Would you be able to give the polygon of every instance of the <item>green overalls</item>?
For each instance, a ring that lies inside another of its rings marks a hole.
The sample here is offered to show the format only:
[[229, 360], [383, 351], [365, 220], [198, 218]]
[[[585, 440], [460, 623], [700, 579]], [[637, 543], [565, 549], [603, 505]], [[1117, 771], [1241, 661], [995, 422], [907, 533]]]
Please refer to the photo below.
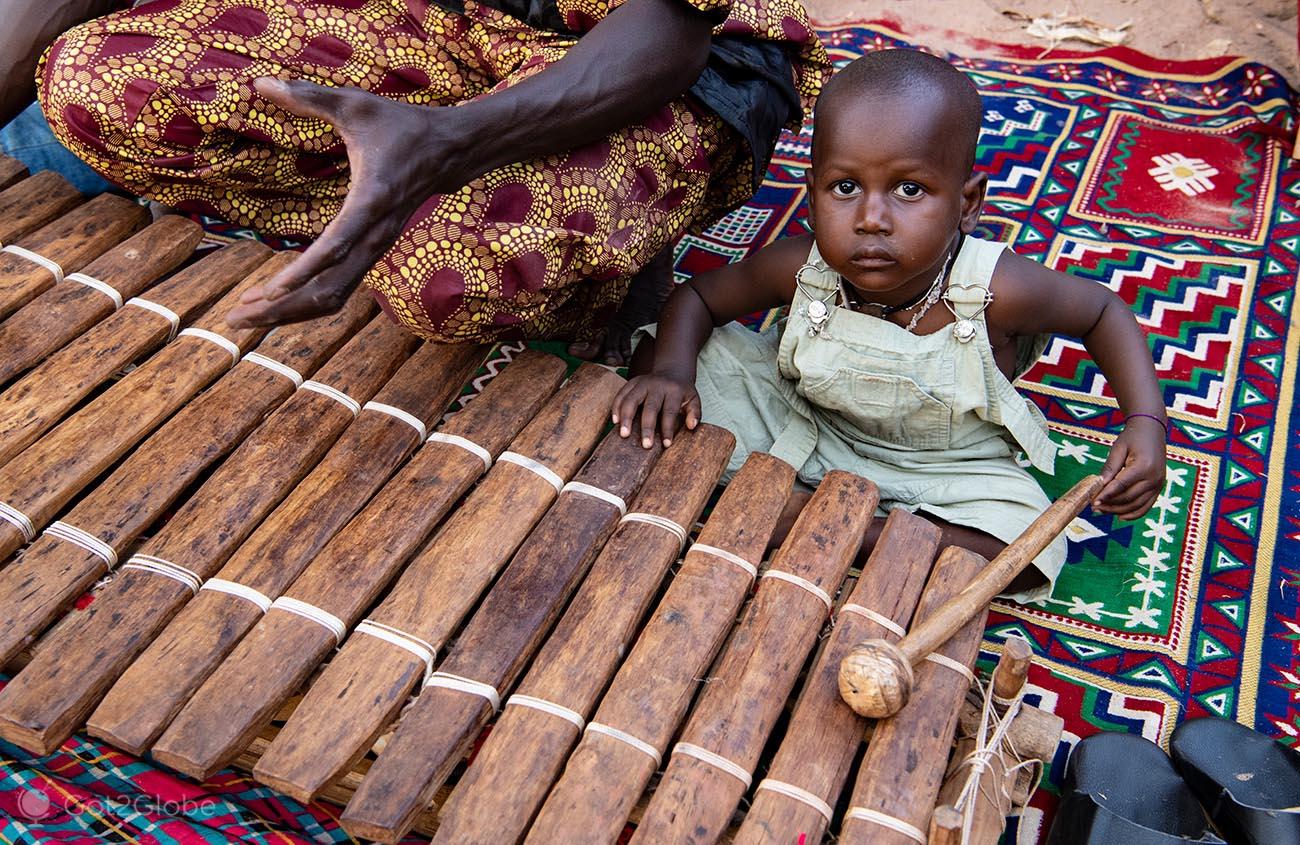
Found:
[[[752, 451], [767, 451], [798, 468], [800, 480], [814, 487], [829, 469], [848, 470], [874, 481], [881, 493], [881, 508], [926, 512], [952, 523], [978, 529], [1009, 543], [1050, 503], [1036, 481], [1018, 464], [1013, 451], [1017, 445], [1035, 467], [1051, 473], [1056, 453], [1040, 411], [1019, 394], [997, 367], [982, 314], [993, 270], [1005, 245], [967, 237], [952, 267], [948, 297], [958, 315], [970, 320], [976, 332], [966, 343], [956, 337], [951, 324], [929, 335], [916, 335], [886, 320], [836, 306], [815, 335], [805, 313], [811, 298], [798, 290], [785, 325], [757, 334], [733, 323], [717, 329], [699, 355], [697, 380], [703, 419], [735, 433], [738, 443], [727, 470], [729, 479]], [[809, 295], [833, 302], [840, 277], [825, 265], [814, 246], [800, 278]], [[1052, 583], [1065, 561], [1065, 541], [1060, 537], [1033, 562]], [[1023, 373], [1043, 351], [1047, 337], [1021, 339], [1016, 373]], [[1051, 586], [1012, 597], [1023, 601], [1047, 596]]]

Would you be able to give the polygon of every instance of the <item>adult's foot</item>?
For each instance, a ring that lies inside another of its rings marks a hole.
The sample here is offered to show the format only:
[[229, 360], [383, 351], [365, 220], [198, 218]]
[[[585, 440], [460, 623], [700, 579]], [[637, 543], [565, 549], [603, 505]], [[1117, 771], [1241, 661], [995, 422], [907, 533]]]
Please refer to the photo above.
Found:
[[673, 254], [671, 245], [661, 251], [631, 279], [627, 296], [616, 314], [601, 335], [591, 340], [572, 343], [568, 349], [570, 355], [612, 366], [625, 366], [632, 355], [631, 340], [636, 328], [655, 322], [673, 287], [672, 260]]

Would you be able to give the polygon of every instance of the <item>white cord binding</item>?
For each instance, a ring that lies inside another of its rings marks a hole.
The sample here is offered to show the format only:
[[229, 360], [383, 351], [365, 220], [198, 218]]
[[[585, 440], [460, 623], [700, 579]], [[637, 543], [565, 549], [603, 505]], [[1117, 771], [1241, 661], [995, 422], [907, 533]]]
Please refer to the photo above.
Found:
[[301, 617], [318, 624], [331, 633], [337, 646], [341, 644], [347, 633], [347, 628], [341, 619], [319, 607], [288, 596], [280, 596], [271, 603], [270, 609], [278, 609]]
[[814, 583], [797, 575], [784, 571], [770, 569], [762, 575], [762, 578], [771, 578], [792, 584], [810, 593], [820, 600], [826, 607], [828, 614], [833, 610], [833, 601], [827, 592]]
[[922, 845], [926, 845], [927, 839], [926, 834], [916, 827], [902, 820], [884, 813], [861, 807], [853, 807], [845, 814], [844, 821], [859, 820], [895, 831]]
[[64, 280], [63, 270], [57, 262], [19, 246], [11, 244], [0, 248], [0, 252], [6, 252], [16, 255], [42, 267], [51, 273], [54, 278], [56, 285]]
[[494, 712], [499, 710], [501, 706], [500, 696], [496, 689], [491, 685], [445, 672], [435, 672], [424, 683], [424, 688], [437, 687], [460, 691], [486, 699], [491, 705]]
[[585, 721], [579, 713], [571, 709], [546, 700], [526, 695], [516, 694], [507, 699], [506, 706], [517, 705], [537, 710], [563, 719], [576, 726], [580, 732], [584, 729]]
[[847, 603], [840, 608], [840, 615], [847, 613], [858, 615], [875, 623], [900, 638], [906, 636], [906, 630], [889, 618], [877, 612], [856, 603]]
[[0, 501], [0, 518], [14, 526], [22, 533], [25, 542], [30, 543], [35, 539], [36, 533], [33, 523], [25, 514], [7, 503]]
[[744, 786], [747, 791], [752, 783], [751, 774], [738, 764], [714, 752], [694, 744], [679, 741], [673, 750], [674, 754], [680, 753], [700, 760], [738, 779]]
[[236, 582], [218, 578], [210, 578], [202, 584], [201, 589], [228, 594], [245, 600], [257, 606], [262, 613], [266, 613], [272, 605], [271, 599], [259, 591]]
[[102, 560], [110, 571], [116, 567], [118, 562], [118, 555], [112, 547], [97, 537], [77, 527], [63, 521], [56, 521], [46, 528], [44, 534], [69, 542], [89, 552]]
[[973, 686], [976, 682], [976, 677], [970, 668], [955, 660], [942, 654], [936, 653], [932, 653], [925, 656], [925, 660], [948, 669], [962, 676]]
[[305, 378], [297, 371], [286, 364], [254, 351], [243, 356], [243, 361], [265, 368], [290, 380], [294, 385], [295, 389], [301, 387]]
[[375, 401], [369, 401], [362, 406], [362, 410], [372, 410], [390, 416], [403, 422], [415, 429], [421, 442], [425, 440], [427, 433], [427, 429], [423, 421], [405, 410], [388, 404]]
[[785, 796], [802, 803], [816, 810], [828, 823], [832, 821], [833, 811], [829, 804], [809, 791], [789, 783], [770, 778], [766, 778], [758, 784], [756, 791], [767, 790]]
[[561, 493], [568, 491], [582, 494], [602, 500], [613, 505], [619, 510], [621, 515], [627, 515], [627, 504], [622, 498], [606, 490], [578, 481], [570, 481], [561, 489]]
[[192, 336], [213, 343], [231, 355], [231, 367], [239, 362], [242, 353], [238, 345], [227, 338], [215, 332], [201, 328], [189, 327], [179, 332], [179, 337]]
[[360, 411], [361, 405], [345, 393], [326, 384], [313, 380], [307, 380], [301, 385], [301, 389], [311, 391], [327, 397], [341, 404], [350, 411], [354, 418]]
[[697, 542], [691, 546], [690, 551], [709, 555], [732, 564], [746, 572], [751, 580], [757, 577], [757, 567], [740, 556], [721, 548]]
[[114, 287], [107, 283], [79, 272], [75, 272], [64, 276], [65, 281], [79, 284], [92, 289], [110, 298], [114, 302], [115, 310], [121, 308], [124, 303], [123, 297]]
[[622, 742], [650, 757], [654, 762], [657, 770], [662, 764], [662, 757], [660, 753], [655, 747], [632, 735], [611, 726], [596, 722], [589, 722], [585, 729], [587, 733], [595, 733], [605, 735]]
[[553, 486], [557, 494], [561, 491], [564, 485], [563, 479], [557, 474], [542, 464], [531, 458], [512, 451], [506, 451], [499, 456], [498, 460], [518, 465], [538, 475]]
[[180, 316], [170, 309], [153, 301], [138, 297], [134, 297], [124, 302], [125, 305], [138, 307], [157, 314], [167, 320], [170, 326], [168, 342], [175, 339], [180, 328], [181, 322]]
[[437, 650], [428, 642], [391, 626], [366, 619], [357, 625], [353, 633], [368, 635], [385, 641], [409, 652], [422, 662], [425, 667], [424, 678], [426, 682], [432, 673]]
[[191, 592], [192, 596], [196, 596], [201, 588], [201, 578], [194, 572], [186, 568], [157, 557], [145, 554], [138, 554], [131, 556], [121, 569], [135, 569], [162, 576], [181, 583]]
[[641, 512], [632, 512], [624, 515], [619, 523], [636, 522], [651, 525], [670, 532], [678, 540], [679, 550], [685, 547], [688, 535], [686, 528], [667, 518], [653, 514]]
[[491, 468], [493, 461], [490, 452], [478, 444], [462, 436], [440, 432], [434, 432], [428, 436], [426, 442], [439, 442], [458, 447], [476, 456], [482, 460], [485, 472]]

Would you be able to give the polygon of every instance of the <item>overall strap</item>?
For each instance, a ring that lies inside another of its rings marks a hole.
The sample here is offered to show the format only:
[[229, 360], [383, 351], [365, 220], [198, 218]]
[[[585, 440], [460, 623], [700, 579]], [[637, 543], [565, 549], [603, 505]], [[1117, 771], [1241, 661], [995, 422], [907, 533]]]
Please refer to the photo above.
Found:
[[998, 261], [1002, 253], [1007, 247], [1004, 243], [988, 241], [971, 236], [965, 236], [954, 263], [945, 297], [960, 315], [968, 319], [982, 321], [982, 312], [991, 295], [991, 280]]

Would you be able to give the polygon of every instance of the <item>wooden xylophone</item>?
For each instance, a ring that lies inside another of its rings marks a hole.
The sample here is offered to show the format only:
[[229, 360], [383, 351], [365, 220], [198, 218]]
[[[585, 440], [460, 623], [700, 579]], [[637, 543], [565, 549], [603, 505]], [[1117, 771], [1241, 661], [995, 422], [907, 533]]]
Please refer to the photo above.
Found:
[[[141, 207], [113, 195], [84, 200], [50, 173], [20, 180], [0, 159], [0, 318], [0, 535], [0, 661], [13, 676], [0, 694], [0, 737], [34, 753], [50, 753], [77, 730], [200, 779], [232, 763], [292, 797], [344, 802], [343, 826], [360, 837], [391, 841], [417, 826], [440, 843], [613, 843], [632, 819], [635, 842], [817, 843], [833, 828], [842, 842], [925, 842], [982, 634], [981, 612], [916, 668], [911, 703], [877, 726], [864, 756], [858, 753], [867, 723], [839, 699], [837, 668], [858, 641], [896, 638], [959, 591], [986, 562], [964, 549], [938, 550], [938, 531], [926, 521], [895, 510], [861, 575], [850, 568], [878, 497], [870, 481], [838, 471], [827, 476], [770, 563], [764, 553], [795, 480], [793, 468], [765, 454], [751, 457], [698, 526], [734, 444], [728, 432], [704, 424], [662, 451], [605, 432], [611, 400], [622, 380], [604, 369], [523, 351], [456, 413], [445, 413], [487, 355], [487, 347], [419, 344], [358, 296], [336, 315], [274, 331], [229, 329], [222, 320], [242, 293], [293, 258], [244, 240], [188, 262], [201, 234], [196, 224], [173, 216], [150, 223]], [[494, 724], [467, 769], [461, 765], [488, 723]]]

